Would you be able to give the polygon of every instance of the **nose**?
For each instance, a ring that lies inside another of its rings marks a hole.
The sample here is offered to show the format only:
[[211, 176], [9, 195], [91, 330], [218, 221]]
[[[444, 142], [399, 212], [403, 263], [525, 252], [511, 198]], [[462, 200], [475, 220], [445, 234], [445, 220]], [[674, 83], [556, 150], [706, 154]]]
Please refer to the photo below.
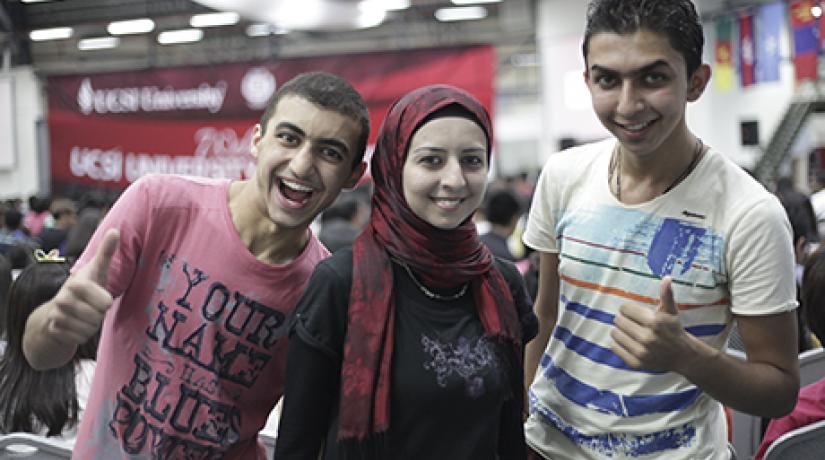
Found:
[[452, 189], [460, 189], [466, 185], [466, 179], [462, 168], [459, 159], [451, 156], [442, 169], [441, 180], [441, 184], [445, 187]]
[[290, 169], [296, 177], [304, 177], [308, 176], [313, 167], [313, 158], [311, 146], [309, 142], [304, 142], [301, 146], [295, 149], [294, 154], [289, 163], [289, 167]]
[[642, 110], [644, 106], [640, 93], [635, 86], [632, 81], [624, 81], [622, 85], [616, 110], [619, 115], [625, 117], [631, 117]]

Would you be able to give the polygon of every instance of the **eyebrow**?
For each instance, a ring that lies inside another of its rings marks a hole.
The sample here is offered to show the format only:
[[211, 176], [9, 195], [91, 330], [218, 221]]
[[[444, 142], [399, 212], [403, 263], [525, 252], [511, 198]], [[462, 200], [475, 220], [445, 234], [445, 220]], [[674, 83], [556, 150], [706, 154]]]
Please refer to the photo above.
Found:
[[[335, 138], [317, 138], [319, 139], [312, 139], [318, 143], [318, 144], [336, 147], [341, 150], [346, 154], [350, 153], [349, 147], [343, 142]], [[287, 129], [294, 132], [303, 137], [307, 137], [305, 131], [290, 122], [282, 121], [275, 126], [275, 131], [283, 129]]]
[[592, 71], [596, 71], [606, 73], [624, 75], [633, 78], [651, 71], [661, 66], [670, 67], [669, 63], [662, 58], [640, 68], [632, 70], [624, 74], [612, 69], [600, 66], [596, 64], [592, 65], [590, 69]]

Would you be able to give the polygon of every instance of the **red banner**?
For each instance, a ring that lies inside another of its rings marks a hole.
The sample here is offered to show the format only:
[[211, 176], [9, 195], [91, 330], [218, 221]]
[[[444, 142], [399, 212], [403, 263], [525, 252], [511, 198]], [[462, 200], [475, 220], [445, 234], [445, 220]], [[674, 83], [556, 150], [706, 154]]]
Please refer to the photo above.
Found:
[[48, 80], [48, 118], [50, 138], [52, 186], [57, 193], [79, 185], [123, 188], [144, 174], [158, 172], [241, 179], [249, 177], [255, 166], [249, 151], [252, 129], [278, 85], [303, 72], [317, 70], [332, 72], [348, 80], [364, 97], [368, 105], [373, 129], [370, 138], [372, 142], [392, 102], [410, 90], [429, 84], [442, 83], [454, 85], [470, 92], [492, 111], [495, 53], [493, 47], [487, 45], [283, 60], [267, 62], [174, 68], [131, 72], [53, 77]]

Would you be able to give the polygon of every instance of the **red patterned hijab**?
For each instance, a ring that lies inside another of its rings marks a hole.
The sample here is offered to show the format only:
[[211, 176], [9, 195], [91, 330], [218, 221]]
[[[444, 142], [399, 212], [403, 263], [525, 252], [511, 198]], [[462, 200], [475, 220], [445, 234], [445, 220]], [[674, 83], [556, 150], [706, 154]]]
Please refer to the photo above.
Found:
[[362, 441], [387, 432], [390, 421], [390, 389], [395, 310], [391, 257], [404, 261], [425, 285], [444, 290], [470, 282], [472, 295], [481, 321], [488, 336], [507, 342], [520, 353], [520, 329], [511, 294], [504, 278], [493, 264], [493, 257], [479, 237], [470, 217], [456, 228], [447, 230], [437, 228], [415, 215], [407, 205], [402, 189], [402, 172], [411, 138], [415, 132], [432, 114], [450, 106], [462, 107], [485, 132], [488, 140], [487, 158], [489, 164], [492, 141], [491, 123], [487, 111], [473, 96], [459, 89], [444, 84], [420, 88], [407, 94], [393, 105], [380, 130], [371, 163], [374, 190], [370, 223], [353, 244], [353, 276], [342, 367], [339, 441]]

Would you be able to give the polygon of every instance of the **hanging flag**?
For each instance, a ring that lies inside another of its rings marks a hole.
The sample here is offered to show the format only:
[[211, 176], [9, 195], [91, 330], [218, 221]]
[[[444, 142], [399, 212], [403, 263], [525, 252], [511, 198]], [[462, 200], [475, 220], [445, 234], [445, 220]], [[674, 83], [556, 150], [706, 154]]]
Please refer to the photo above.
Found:
[[817, 79], [817, 58], [819, 47], [817, 20], [811, 13], [811, 8], [814, 4], [814, 0], [795, 0], [790, 3], [789, 9], [791, 17], [791, 25], [793, 33], [794, 53], [793, 57], [796, 77], [797, 82]]
[[[825, 10], [820, 14], [818, 22], [819, 54], [821, 55], [825, 54]], [[825, 5], [820, 4], [821, 6], [825, 6]]]
[[755, 82], [755, 56], [753, 26], [753, 16], [748, 13], [739, 16], [739, 49], [738, 57], [740, 78], [740, 82], [743, 87], [752, 86]]
[[780, 81], [780, 40], [782, 28], [784, 21], [784, 3], [776, 2], [760, 7], [757, 20], [756, 31], [756, 62], [755, 75], [757, 83]]
[[715, 87], [722, 91], [728, 91], [733, 88], [734, 72], [732, 45], [732, 20], [728, 17], [723, 16], [717, 19], [716, 26], [716, 42], [715, 55], [716, 63], [714, 71], [714, 77]]

